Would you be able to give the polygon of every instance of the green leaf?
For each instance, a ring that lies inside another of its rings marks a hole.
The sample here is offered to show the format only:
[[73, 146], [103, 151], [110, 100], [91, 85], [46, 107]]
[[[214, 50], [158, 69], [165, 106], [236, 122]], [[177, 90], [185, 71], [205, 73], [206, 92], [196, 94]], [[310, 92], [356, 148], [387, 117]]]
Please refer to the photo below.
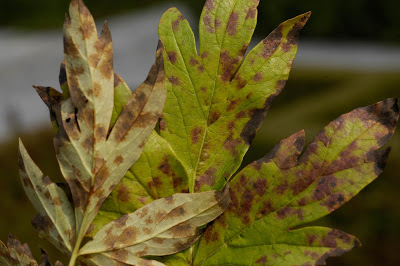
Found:
[[33, 221], [34, 226], [42, 237], [47, 239], [55, 245], [62, 252], [67, 253], [72, 251], [75, 235], [75, 222], [73, 209], [70, 204], [67, 197], [62, 189], [45, 176], [33, 161], [27, 152], [21, 141], [19, 142], [19, 160], [20, 176], [25, 192], [39, 214]]
[[160, 122], [161, 136], [167, 140], [179, 158], [184, 164], [189, 174], [189, 188], [190, 192], [222, 188], [225, 183], [239, 167], [245, 154], [265, 116], [271, 102], [281, 91], [286, 81], [297, 50], [297, 42], [299, 33], [309, 17], [310, 12], [284, 22], [263, 41], [254, 48], [243, 62], [242, 61], [255, 27], [257, 18], [257, 0], [208, 0], [204, 8], [200, 22], [200, 55], [197, 51], [193, 33], [188, 23], [176, 8], [169, 9], [160, 20], [159, 29], [160, 38], [164, 45], [164, 58], [168, 93], [162, 121]]
[[340, 255], [359, 245], [359, 241], [354, 237], [338, 230], [320, 227], [311, 227], [297, 228], [302, 225], [319, 219], [340, 207], [376, 178], [382, 171], [386, 163], [389, 149], [379, 150], [393, 135], [399, 115], [398, 99], [388, 99], [374, 105], [357, 109], [340, 117], [328, 125], [311, 143], [303, 155], [298, 159], [304, 145], [304, 130], [282, 141], [265, 157], [247, 166], [235, 176], [231, 182], [231, 196], [232, 202], [228, 210], [209, 227], [201, 239], [195, 254], [194, 265], [236, 264], [245, 265], [305, 265], [323, 264], [326, 257]]
[[[118, 257], [125, 252], [137, 257], [146, 256], [159, 256], [173, 254], [190, 246], [197, 240], [201, 233], [198, 227], [206, 224], [221, 215], [230, 202], [228, 188], [225, 188], [224, 192], [212, 191], [200, 193], [178, 193], [166, 198], [156, 200], [150, 203], [133, 213], [125, 215], [103, 227], [94, 235], [93, 240], [87, 243], [80, 251], [80, 255], [108, 252], [106, 254], [111, 257]], [[109, 251], [118, 251], [118, 253], [112, 252]]]

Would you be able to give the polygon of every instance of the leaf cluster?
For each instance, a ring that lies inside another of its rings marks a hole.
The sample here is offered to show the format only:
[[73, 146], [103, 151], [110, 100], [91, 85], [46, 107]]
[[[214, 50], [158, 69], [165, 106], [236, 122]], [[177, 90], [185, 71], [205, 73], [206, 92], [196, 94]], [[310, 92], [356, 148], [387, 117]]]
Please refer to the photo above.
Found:
[[[52, 122], [57, 131], [54, 143], [58, 162], [67, 185], [53, 183], [34, 163], [20, 141], [20, 174], [24, 190], [39, 214], [31, 221], [38, 233], [71, 258], [69, 264], [110, 265], [306, 265], [324, 264], [326, 257], [340, 255], [361, 244], [357, 238], [339, 230], [316, 226], [300, 227], [326, 215], [343, 205], [379, 175], [385, 166], [390, 148], [381, 149], [394, 133], [399, 115], [398, 99], [388, 99], [343, 115], [326, 126], [303, 151], [305, 144], [305, 131], [298, 132], [280, 142], [267, 155], [238, 171], [244, 157], [273, 100], [283, 90], [297, 51], [298, 37], [311, 13], [304, 14], [284, 22], [245, 56], [256, 25], [258, 0], [207, 0], [200, 19], [200, 44], [197, 52], [194, 35], [188, 23], [175, 7], [166, 11], [160, 20], [159, 31], [160, 42], [156, 54], [156, 60], [146, 80], [132, 92], [120, 76], [114, 73], [111, 36], [106, 22], [99, 37], [92, 16], [81, 0], [72, 0], [64, 28], [64, 59], [60, 71], [60, 85], [62, 93], [52, 88], [35, 86], [39, 95], [49, 108]], [[9, 265], [36, 265], [28, 248], [11, 237], [7, 247], [2, 243], [0, 258]]]

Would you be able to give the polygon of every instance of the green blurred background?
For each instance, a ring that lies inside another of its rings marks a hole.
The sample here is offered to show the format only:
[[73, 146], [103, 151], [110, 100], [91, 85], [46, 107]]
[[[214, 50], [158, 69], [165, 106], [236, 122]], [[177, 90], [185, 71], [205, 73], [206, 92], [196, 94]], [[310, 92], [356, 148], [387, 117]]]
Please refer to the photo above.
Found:
[[[400, 67], [382, 67], [361, 68], [353, 67], [326, 67], [326, 62], [321, 61], [322, 68], [317, 65], [295, 65], [285, 90], [272, 105], [271, 109], [250, 150], [245, 159], [246, 164], [265, 155], [278, 141], [300, 130], [305, 128], [308, 142], [326, 125], [338, 116], [355, 108], [368, 105], [386, 98], [400, 96]], [[256, 39], [262, 39], [281, 22], [287, 19], [310, 10], [313, 14], [302, 35], [300, 42], [300, 52], [302, 41], [323, 41], [322, 43], [342, 44], [351, 43], [353, 48], [357, 49], [357, 44], [387, 47], [400, 50], [400, 22], [398, 15], [400, 8], [400, 1], [394, 0], [379, 1], [375, 0], [329, 0], [323, 1], [261, 0], [259, 11], [259, 23], [256, 30]], [[386, 169], [381, 176], [342, 208], [316, 223], [340, 229], [356, 236], [361, 240], [363, 246], [339, 258], [328, 259], [328, 265], [400, 265], [400, 196], [399, 192], [400, 184], [400, 133], [399, 128], [391, 141], [392, 151]], [[0, 143], [0, 218], [0, 239], [4, 241], [10, 231], [23, 241], [28, 243], [36, 256], [40, 257], [39, 247], [51, 250], [50, 246], [37, 238], [30, 220], [36, 213], [25, 196], [19, 180], [17, 166], [17, 136], [21, 137], [35, 161], [48, 175], [57, 181], [61, 180], [52, 145], [53, 132], [50, 128], [50, 123], [42, 128], [29, 131], [22, 130], [9, 119], [9, 127], [13, 128], [12, 134]], [[61, 31], [64, 15], [68, 7], [68, 0], [0, 0], [0, 29], [32, 34], [53, 29]], [[145, 1], [139, 0], [87, 0], [85, 2], [96, 18], [106, 18], [123, 14], [135, 14], [158, 4], [168, 6], [185, 4], [196, 22], [204, 1], [184, 0], [180, 1], [162, 0]], [[53, 253], [53, 259], [60, 254]]]

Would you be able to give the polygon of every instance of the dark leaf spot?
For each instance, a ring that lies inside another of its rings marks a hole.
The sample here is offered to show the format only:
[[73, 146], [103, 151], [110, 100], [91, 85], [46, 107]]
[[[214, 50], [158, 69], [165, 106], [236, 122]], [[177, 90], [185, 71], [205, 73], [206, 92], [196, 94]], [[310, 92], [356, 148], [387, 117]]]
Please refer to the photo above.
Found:
[[193, 144], [195, 144], [199, 142], [201, 136], [202, 130], [201, 128], [197, 127], [195, 127], [191, 132], [191, 139]]
[[237, 26], [239, 17], [238, 13], [234, 12], [232, 12], [229, 17], [227, 27], [227, 31], [230, 36], [232, 36], [236, 35], [237, 30]]

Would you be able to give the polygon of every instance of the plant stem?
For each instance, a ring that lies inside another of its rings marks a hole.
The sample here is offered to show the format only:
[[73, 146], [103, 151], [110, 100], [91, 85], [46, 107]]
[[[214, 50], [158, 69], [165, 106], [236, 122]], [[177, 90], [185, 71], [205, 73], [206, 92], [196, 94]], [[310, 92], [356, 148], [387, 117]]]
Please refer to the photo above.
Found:
[[86, 222], [88, 213], [87, 208], [86, 208], [84, 216], [82, 220], [81, 226], [78, 234], [77, 237], [73, 251], [68, 265], [70, 266], [74, 266], [77, 258], [79, 255], [79, 253], [80, 247], [84, 237], [87, 230]]

